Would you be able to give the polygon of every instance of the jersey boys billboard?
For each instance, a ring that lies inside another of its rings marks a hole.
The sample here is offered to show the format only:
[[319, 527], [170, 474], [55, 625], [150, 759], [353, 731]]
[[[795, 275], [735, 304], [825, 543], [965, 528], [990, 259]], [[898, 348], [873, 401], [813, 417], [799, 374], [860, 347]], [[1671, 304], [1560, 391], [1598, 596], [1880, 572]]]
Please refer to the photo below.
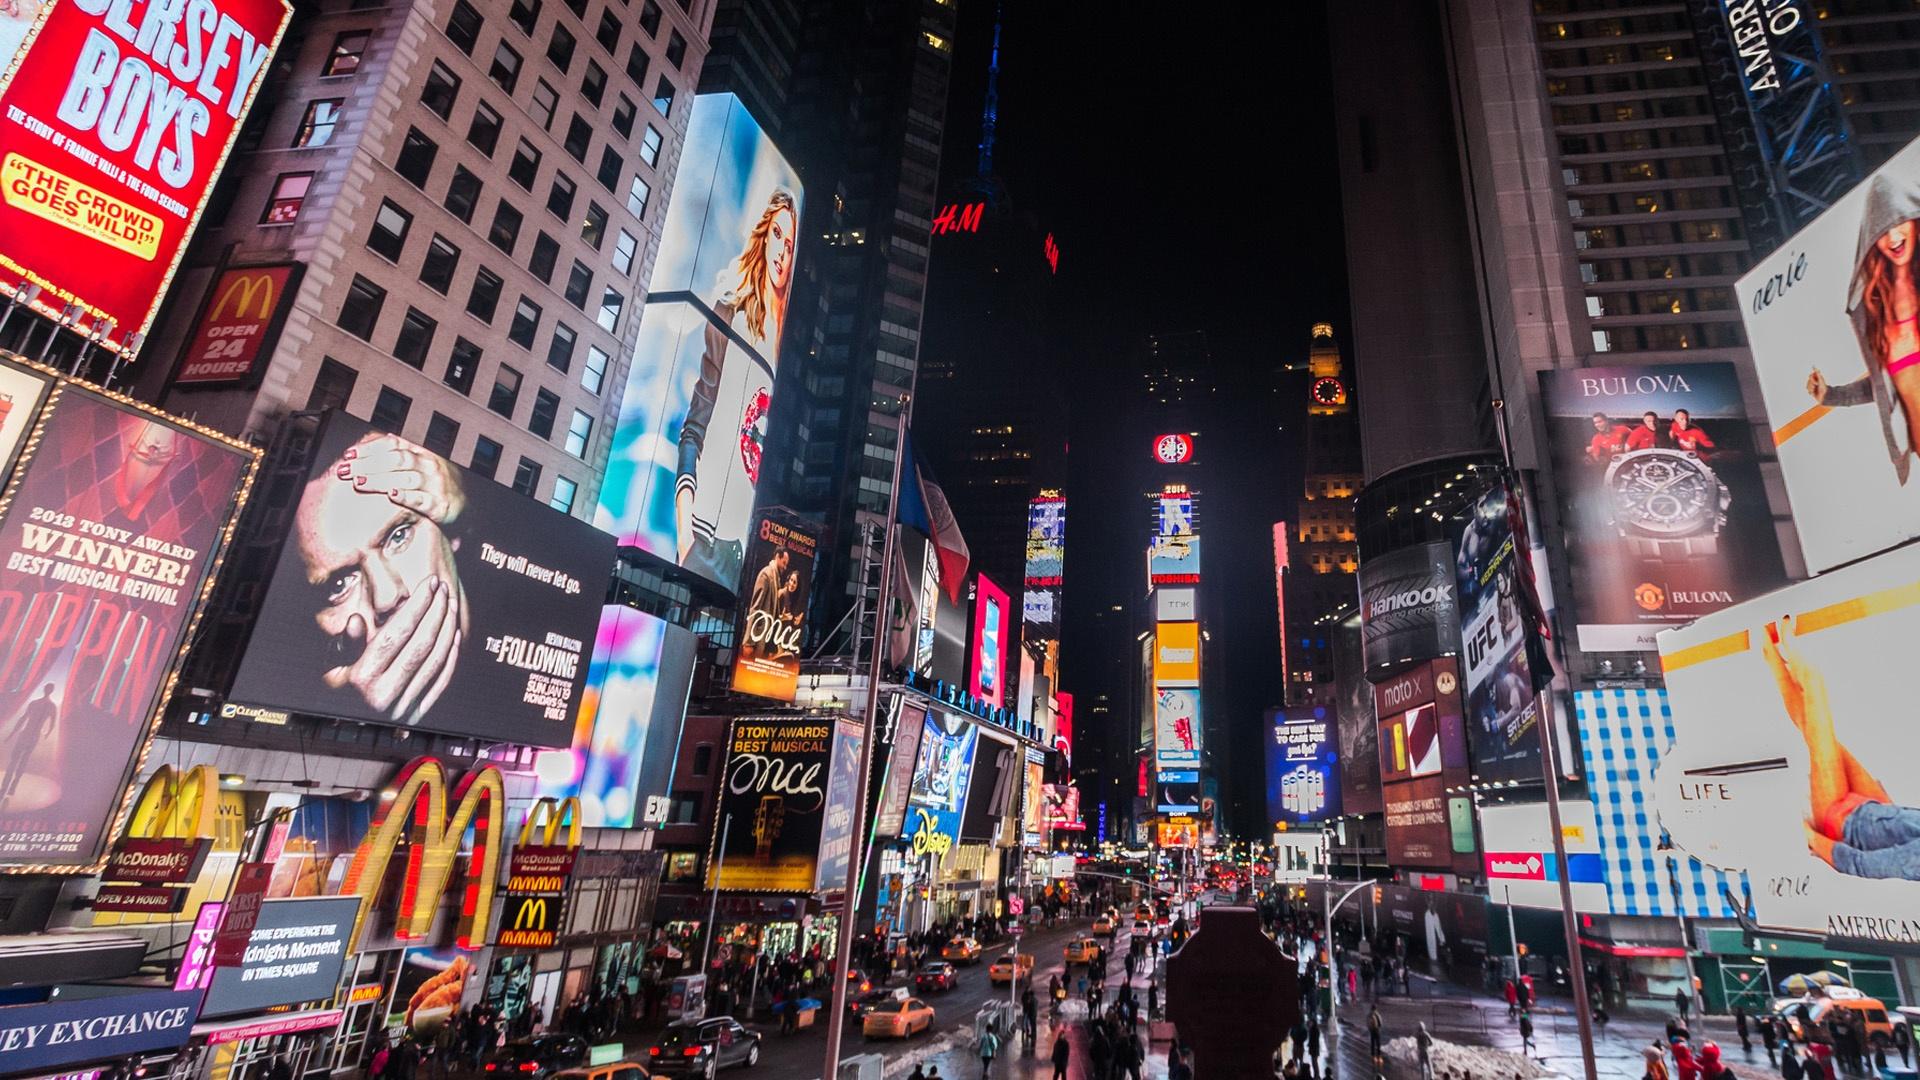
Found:
[[292, 9], [280, 0], [190, 0], [140, 5], [102, 0], [51, 0], [35, 22], [10, 10], [0, 18], [0, 286], [41, 285], [43, 309], [77, 301], [85, 308], [83, 329], [112, 319], [122, 332], [145, 331], [261, 80]]

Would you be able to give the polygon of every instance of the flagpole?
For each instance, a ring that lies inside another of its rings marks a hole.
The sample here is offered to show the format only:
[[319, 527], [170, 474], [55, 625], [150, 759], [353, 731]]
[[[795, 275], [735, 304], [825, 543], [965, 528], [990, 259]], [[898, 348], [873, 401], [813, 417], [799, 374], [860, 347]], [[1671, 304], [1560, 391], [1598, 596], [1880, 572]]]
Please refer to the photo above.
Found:
[[859, 841], [865, 829], [869, 787], [875, 752], [876, 722], [887, 637], [881, 630], [890, 629], [893, 571], [900, 490], [911, 396], [903, 393], [898, 400], [892, 481], [884, 536], [869, 668], [869, 684], [862, 719], [863, 739], [851, 833], [854, 854], [848, 861], [838, 932], [838, 944], [834, 962], [822, 1080], [837, 1080], [844, 1021], [847, 1015], [846, 1002], [858, 896], [868, 848]]

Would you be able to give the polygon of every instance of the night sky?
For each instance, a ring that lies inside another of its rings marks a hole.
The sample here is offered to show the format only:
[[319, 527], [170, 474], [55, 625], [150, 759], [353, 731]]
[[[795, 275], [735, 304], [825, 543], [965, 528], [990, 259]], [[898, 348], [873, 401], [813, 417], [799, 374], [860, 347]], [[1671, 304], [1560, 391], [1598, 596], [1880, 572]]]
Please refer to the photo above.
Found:
[[[1202, 602], [1208, 624], [1204, 702], [1233, 831], [1255, 836], [1264, 819], [1257, 720], [1281, 693], [1270, 542], [1272, 522], [1289, 515], [1300, 488], [1298, 442], [1306, 384], [1300, 375], [1275, 377], [1282, 364], [1303, 362], [1312, 321], [1330, 320], [1346, 338], [1342, 233], [1321, 9], [1317, 3], [1248, 10], [1248, 19], [1187, 18], [1163, 5], [1024, 4], [1005, 6], [996, 167], [1022, 216], [1033, 214], [1058, 237], [1062, 252], [1046, 359], [1070, 402], [1063, 688], [1076, 694], [1079, 744], [1075, 763], [1092, 821], [1096, 788], [1123, 799], [1132, 796], [1138, 632], [1146, 626], [1142, 556], [1148, 519], [1142, 498], [1148, 440], [1164, 420], [1135, 408], [1136, 358], [1150, 332], [1200, 329], [1209, 335], [1219, 388], [1193, 422], [1202, 433], [1201, 528], [1204, 541]], [[943, 168], [950, 181], [972, 173], [995, 4], [963, 0]]]

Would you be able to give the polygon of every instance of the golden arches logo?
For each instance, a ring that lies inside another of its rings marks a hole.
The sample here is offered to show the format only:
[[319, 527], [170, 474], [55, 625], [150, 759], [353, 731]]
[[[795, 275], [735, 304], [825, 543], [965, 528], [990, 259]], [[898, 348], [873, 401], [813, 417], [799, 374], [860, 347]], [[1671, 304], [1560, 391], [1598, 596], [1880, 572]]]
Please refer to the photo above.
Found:
[[220, 797], [218, 775], [213, 766], [202, 764], [181, 772], [170, 765], [162, 765], [144, 785], [134, 804], [123, 835], [130, 838], [151, 839], [195, 839], [216, 837]]
[[512, 930], [541, 930], [545, 928], [548, 917], [548, 901], [545, 897], [521, 898], [513, 920]]
[[540, 797], [530, 806], [516, 842], [516, 847], [538, 846], [553, 847], [562, 827], [567, 829], [566, 848], [578, 848], [581, 843], [581, 811], [578, 797], [569, 797], [557, 801], [551, 797]]
[[395, 925], [395, 937], [402, 940], [422, 939], [429, 933], [440, 897], [449, 881], [462, 836], [472, 827], [474, 838], [460, 903], [455, 943], [460, 949], [481, 949], [495, 895], [506, 817], [505, 784], [498, 767], [487, 765], [468, 771], [450, 791], [455, 804], [450, 818], [445, 767], [435, 758], [421, 757], [409, 762], [395, 778], [394, 787], [381, 795], [385, 804], [357, 849], [343, 881], [341, 892], [361, 899], [349, 945], [358, 948], [368, 912], [378, 896], [392, 856], [403, 835], [408, 839], [407, 862]]
[[276, 298], [276, 282], [272, 274], [267, 272], [236, 272], [229, 278], [225, 288], [215, 302], [207, 317], [209, 321], [216, 322], [226, 315], [231, 302], [233, 317], [245, 320], [250, 305], [257, 308], [256, 320], [263, 322], [270, 318]]

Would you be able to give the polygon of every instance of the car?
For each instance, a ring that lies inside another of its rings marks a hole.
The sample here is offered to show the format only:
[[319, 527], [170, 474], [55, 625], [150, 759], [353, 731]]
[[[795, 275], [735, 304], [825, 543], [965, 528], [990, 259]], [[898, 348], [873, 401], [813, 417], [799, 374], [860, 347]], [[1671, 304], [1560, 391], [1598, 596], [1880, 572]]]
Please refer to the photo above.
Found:
[[509, 1043], [482, 1067], [485, 1073], [512, 1073], [517, 1080], [544, 1080], [563, 1070], [584, 1064], [588, 1059], [589, 1045], [580, 1036], [569, 1034], [545, 1034]]
[[1137, 934], [1150, 934], [1153, 928], [1153, 924], [1149, 919], [1143, 918], [1136, 918], [1132, 924], [1132, 931]]
[[1117, 926], [1116, 921], [1110, 916], [1102, 915], [1093, 922], [1091, 929], [1092, 934], [1111, 936], [1115, 933]]
[[978, 963], [982, 956], [982, 947], [976, 939], [965, 937], [954, 939], [942, 948], [941, 955], [944, 960], [960, 963]]
[[1145, 904], [1141, 904], [1136, 907], [1133, 914], [1136, 921], [1151, 921], [1153, 914], [1152, 908]]
[[1776, 1004], [1776, 1012], [1796, 1039], [1805, 1040], [1799, 1018], [1799, 1008], [1805, 1004], [1815, 1025], [1824, 1026], [1836, 1008], [1846, 1010], [1871, 1044], [1892, 1045], [1894, 1022], [1881, 1000], [1862, 995], [1830, 996], [1811, 1000], [1789, 999]]
[[919, 1032], [931, 1030], [935, 1014], [933, 1008], [917, 998], [908, 997], [882, 1008], [877, 1008], [865, 1014], [862, 1023], [863, 1035], [869, 1039], [884, 1037], [907, 1038]]
[[649, 1074], [644, 1068], [635, 1062], [625, 1061], [618, 1061], [601, 1065], [564, 1070], [554, 1075], [553, 1080], [648, 1080]]
[[880, 1007], [888, 1003], [905, 1000], [909, 992], [903, 987], [873, 989], [863, 994], [848, 997], [848, 1012], [856, 1019], [875, 1008]]
[[712, 1078], [722, 1069], [736, 1065], [755, 1066], [759, 1062], [761, 1035], [747, 1028], [730, 1015], [692, 1020], [681, 1020], [669, 1025], [658, 1039], [648, 1048], [648, 1062], [654, 1076], [682, 1075]]
[[1091, 936], [1081, 936], [1070, 939], [1063, 950], [1063, 961], [1066, 965], [1091, 963], [1099, 948], [1099, 943]]
[[935, 961], [924, 964], [913, 976], [914, 989], [919, 992], [944, 991], [951, 990], [957, 985], [958, 973], [953, 964], [942, 961]]
[[1001, 984], [1011, 982], [1023, 982], [1031, 979], [1036, 960], [1032, 954], [1017, 954], [1009, 952], [1001, 955], [993, 962], [989, 969], [989, 979], [992, 984]]

